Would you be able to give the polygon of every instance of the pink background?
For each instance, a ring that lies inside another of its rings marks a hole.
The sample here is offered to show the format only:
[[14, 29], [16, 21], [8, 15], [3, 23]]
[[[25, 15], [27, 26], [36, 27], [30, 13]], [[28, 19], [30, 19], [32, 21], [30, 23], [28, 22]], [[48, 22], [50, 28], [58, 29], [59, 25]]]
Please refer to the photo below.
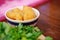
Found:
[[0, 0], [0, 21], [1, 21], [5, 20], [5, 16], [4, 15], [6, 10], [7, 10], [12, 7], [19, 6], [27, 5], [30, 6], [34, 7], [38, 5], [40, 5], [48, 1], [49, 0]]

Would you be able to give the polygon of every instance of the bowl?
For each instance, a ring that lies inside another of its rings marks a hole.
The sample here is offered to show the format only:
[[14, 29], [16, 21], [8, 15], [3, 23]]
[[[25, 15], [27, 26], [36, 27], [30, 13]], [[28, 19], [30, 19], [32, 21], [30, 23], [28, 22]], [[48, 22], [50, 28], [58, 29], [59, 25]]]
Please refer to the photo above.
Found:
[[21, 11], [23, 8], [23, 6], [21, 6], [17, 7], [9, 8], [7, 11], [6, 9], [5, 16], [8, 22], [13, 23], [29, 23], [34, 21], [38, 19], [40, 15], [40, 13], [37, 9], [33, 8], [31, 9], [34, 10], [36, 17], [30, 20], [27, 20], [23, 21], [10, 19], [10, 18], [6, 16], [8, 15], [6, 15], [8, 11], [14, 9], [15, 8], [19, 8]]

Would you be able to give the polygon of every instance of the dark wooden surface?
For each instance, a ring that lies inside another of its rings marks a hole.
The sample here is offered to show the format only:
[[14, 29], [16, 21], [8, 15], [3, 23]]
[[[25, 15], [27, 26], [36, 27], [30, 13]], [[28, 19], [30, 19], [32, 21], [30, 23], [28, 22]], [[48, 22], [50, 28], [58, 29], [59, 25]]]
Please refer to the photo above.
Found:
[[46, 35], [48, 35], [54, 38], [54, 40], [60, 40], [60, 1], [58, 0], [51, 0], [51, 1], [43, 5], [39, 6], [39, 8], [38, 8], [41, 14], [37, 22], [35, 23], [37, 23], [36, 26], [37, 26], [42, 30], [44, 31], [44, 35], [48, 36]]

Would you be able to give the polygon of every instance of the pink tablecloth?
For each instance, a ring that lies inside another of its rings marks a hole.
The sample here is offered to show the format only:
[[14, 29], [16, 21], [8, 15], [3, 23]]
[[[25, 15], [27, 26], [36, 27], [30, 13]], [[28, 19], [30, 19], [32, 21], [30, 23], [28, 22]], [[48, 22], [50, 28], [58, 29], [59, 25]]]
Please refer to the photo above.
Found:
[[34, 7], [43, 3], [49, 1], [47, 0], [0, 0], [0, 21], [5, 20], [5, 16], [4, 15], [6, 10], [12, 7], [19, 6], [27, 5], [30, 6]]

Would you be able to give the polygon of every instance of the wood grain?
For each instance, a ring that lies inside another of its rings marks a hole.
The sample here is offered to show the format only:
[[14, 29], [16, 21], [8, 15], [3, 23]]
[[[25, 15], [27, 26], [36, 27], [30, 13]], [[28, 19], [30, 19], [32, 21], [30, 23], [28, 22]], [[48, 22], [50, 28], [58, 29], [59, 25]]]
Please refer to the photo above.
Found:
[[43, 34], [47, 36], [48, 35], [54, 38], [54, 40], [60, 40], [60, 1], [58, 0], [51, 0], [51, 1], [41, 6], [39, 6], [38, 10], [39, 10], [41, 14], [38, 21], [37, 22], [36, 26], [37, 26], [46, 33]]

